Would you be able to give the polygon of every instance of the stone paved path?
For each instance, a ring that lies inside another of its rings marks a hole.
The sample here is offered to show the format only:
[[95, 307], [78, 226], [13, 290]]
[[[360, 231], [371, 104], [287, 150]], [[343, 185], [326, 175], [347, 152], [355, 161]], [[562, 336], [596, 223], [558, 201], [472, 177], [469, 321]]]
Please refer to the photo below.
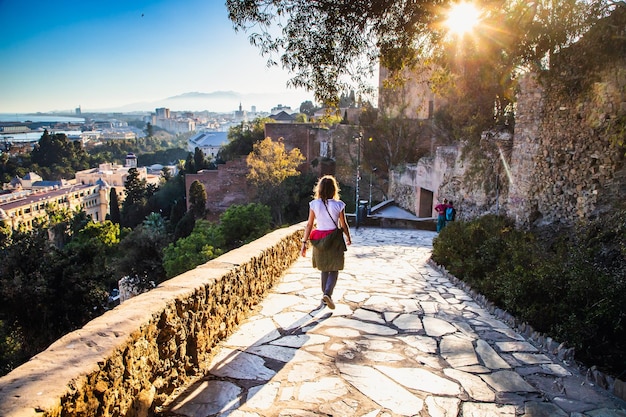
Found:
[[543, 353], [508, 326], [496, 319], [427, 263], [435, 232], [393, 229], [362, 228], [352, 231], [354, 244], [348, 248], [345, 271], [341, 271], [334, 296], [337, 306], [333, 311], [321, 305], [319, 273], [311, 267], [310, 253], [297, 261], [249, 320], [223, 344], [214, 360], [210, 375], [180, 394], [162, 415], [194, 417], [343, 416], [374, 417], [415, 416], [512, 416], [626, 417], [626, 405], [605, 391], [597, 389], [574, 370]]

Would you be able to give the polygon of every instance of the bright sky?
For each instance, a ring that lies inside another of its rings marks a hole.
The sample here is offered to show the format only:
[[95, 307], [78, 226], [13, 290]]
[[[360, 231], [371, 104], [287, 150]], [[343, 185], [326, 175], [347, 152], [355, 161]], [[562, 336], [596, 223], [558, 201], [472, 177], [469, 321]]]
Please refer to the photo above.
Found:
[[[224, 0], [0, 0], [0, 57], [0, 113], [16, 113], [72, 110], [80, 106], [83, 112], [114, 110], [150, 110], [162, 106], [177, 110], [234, 111], [241, 104], [245, 111], [256, 105], [258, 110], [268, 111], [279, 103], [297, 110], [303, 100], [313, 100], [313, 93], [285, 87], [289, 74], [277, 67], [266, 68], [266, 58], [260, 56], [258, 49], [250, 45], [246, 33], [235, 33], [228, 17]], [[217, 91], [230, 91], [238, 93], [238, 97], [227, 100], [180, 100], [163, 102], [166, 98], [192, 92], [211, 93]]]

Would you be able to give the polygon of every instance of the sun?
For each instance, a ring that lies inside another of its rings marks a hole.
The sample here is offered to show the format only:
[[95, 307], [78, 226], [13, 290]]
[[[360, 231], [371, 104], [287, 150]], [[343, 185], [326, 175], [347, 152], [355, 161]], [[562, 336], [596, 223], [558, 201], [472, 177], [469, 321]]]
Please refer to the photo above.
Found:
[[473, 3], [460, 2], [452, 5], [447, 14], [447, 18], [445, 21], [445, 25], [450, 33], [462, 36], [467, 33], [472, 31], [475, 26], [480, 22], [480, 12]]

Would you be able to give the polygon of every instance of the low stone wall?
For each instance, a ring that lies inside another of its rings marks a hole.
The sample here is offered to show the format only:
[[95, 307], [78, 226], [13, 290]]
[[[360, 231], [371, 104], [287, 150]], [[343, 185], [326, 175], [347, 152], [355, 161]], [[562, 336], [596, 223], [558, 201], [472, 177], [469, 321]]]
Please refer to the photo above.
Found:
[[218, 343], [233, 332], [298, 256], [304, 225], [300, 224], [275, 231], [255, 241], [161, 284], [157, 288], [131, 299], [55, 342], [48, 349], [0, 379], [0, 417], [115, 416], [137, 417], [146, 416], [156, 407], [164, 403], [175, 389], [184, 386], [206, 371]]

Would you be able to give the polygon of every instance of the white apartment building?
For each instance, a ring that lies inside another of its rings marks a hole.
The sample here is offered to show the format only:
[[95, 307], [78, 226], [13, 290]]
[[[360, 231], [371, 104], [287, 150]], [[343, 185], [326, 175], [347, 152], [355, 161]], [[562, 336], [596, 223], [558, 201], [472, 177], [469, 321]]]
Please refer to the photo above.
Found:
[[47, 189], [27, 190], [19, 189], [11, 191], [4, 190], [4, 194], [0, 194], [0, 222], [8, 223], [12, 230], [22, 226], [30, 230], [36, 220], [47, 218], [46, 206], [50, 205], [71, 210], [82, 209], [96, 221], [104, 221], [109, 209], [109, 188], [103, 181], [93, 185], [69, 185], [61, 187], [51, 187]]
[[62, 208], [67, 208], [71, 210], [82, 209], [96, 221], [103, 222], [109, 212], [110, 194], [110, 188], [115, 187], [120, 201], [125, 198], [125, 184], [130, 168], [136, 168], [140, 179], [145, 179], [149, 184], [160, 185], [161, 174], [149, 174], [146, 167], [137, 167], [137, 161], [135, 155], [131, 153], [127, 155], [125, 165], [105, 163], [96, 168], [77, 172], [75, 180], [67, 181], [43, 181], [41, 177], [34, 173], [30, 173], [22, 178], [15, 178], [0, 194], [0, 222], [8, 222], [13, 229], [22, 225], [28, 229], [32, 228], [34, 221], [47, 216], [46, 207], [49, 204]]

